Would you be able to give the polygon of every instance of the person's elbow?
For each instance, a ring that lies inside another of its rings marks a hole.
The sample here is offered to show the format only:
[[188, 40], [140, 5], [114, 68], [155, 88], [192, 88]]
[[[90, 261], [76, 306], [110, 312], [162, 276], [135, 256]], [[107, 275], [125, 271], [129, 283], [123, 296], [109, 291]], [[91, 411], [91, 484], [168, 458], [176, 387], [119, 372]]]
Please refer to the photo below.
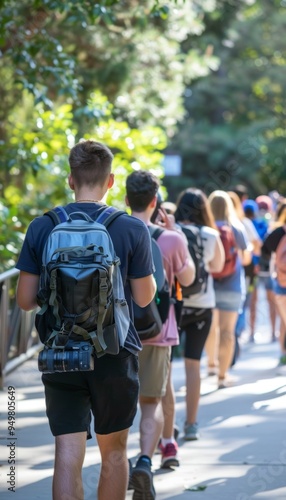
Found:
[[252, 253], [247, 249], [242, 252], [241, 262], [242, 261], [242, 266], [246, 266], [250, 264], [252, 260]]
[[212, 273], [219, 273], [223, 270], [225, 263], [225, 258], [224, 256], [218, 259], [214, 259], [213, 261], [209, 263], [209, 271]]
[[36, 298], [29, 297], [29, 295], [27, 294], [23, 294], [18, 290], [17, 289], [16, 296], [16, 300], [17, 304], [19, 307], [21, 309], [28, 312], [38, 307], [38, 305], [36, 301]]
[[18, 306], [25, 311], [30, 311], [38, 307], [37, 300], [37, 293], [39, 280], [39, 276], [28, 274], [29, 273], [20, 272], [20, 273], [17, 285], [16, 294], [16, 301]]
[[135, 303], [140, 307], [146, 307], [152, 300], [155, 295], [156, 291], [156, 283], [153, 275], [149, 275], [149, 276], [131, 281], [132, 298]]
[[176, 276], [180, 284], [185, 287], [191, 285], [194, 281], [196, 276], [196, 272], [195, 265], [192, 259], [189, 259], [187, 266], [185, 267], [183, 271]]

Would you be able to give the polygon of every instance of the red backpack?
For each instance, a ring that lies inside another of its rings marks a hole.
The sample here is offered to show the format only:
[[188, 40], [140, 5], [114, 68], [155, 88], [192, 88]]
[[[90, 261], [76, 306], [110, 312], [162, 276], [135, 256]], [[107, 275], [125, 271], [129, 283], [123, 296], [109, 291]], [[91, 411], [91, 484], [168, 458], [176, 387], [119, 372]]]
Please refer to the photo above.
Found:
[[276, 249], [276, 253], [275, 264], [278, 284], [282, 287], [286, 287], [286, 224], [283, 228], [283, 229], [285, 233], [280, 240]]
[[221, 279], [227, 277], [231, 275], [235, 272], [236, 267], [237, 255], [237, 247], [235, 238], [233, 230], [230, 225], [224, 224], [217, 228], [220, 234], [220, 237], [224, 248], [225, 256], [225, 263], [223, 268], [221, 272], [216, 273], [212, 273], [213, 279]]

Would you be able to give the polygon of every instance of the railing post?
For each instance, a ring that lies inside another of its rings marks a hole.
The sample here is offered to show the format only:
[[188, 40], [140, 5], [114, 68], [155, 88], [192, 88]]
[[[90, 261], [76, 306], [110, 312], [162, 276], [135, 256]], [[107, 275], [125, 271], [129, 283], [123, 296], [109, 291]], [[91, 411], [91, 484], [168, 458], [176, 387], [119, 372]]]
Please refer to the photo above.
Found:
[[8, 297], [8, 293], [10, 281], [11, 280], [7, 279], [1, 285], [0, 314], [0, 336], [1, 340], [0, 347], [0, 389], [3, 390], [3, 370], [5, 366], [7, 361], [8, 339], [8, 301], [9, 303]]
[[15, 268], [0, 274], [0, 391], [4, 386], [4, 374], [14, 369], [21, 363], [33, 355], [42, 345], [35, 334], [34, 323], [35, 311], [25, 312], [20, 310], [15, 300], [10, 300], [14, 298], [11, 292], [11, 279], [17, 276], [19, 271]]

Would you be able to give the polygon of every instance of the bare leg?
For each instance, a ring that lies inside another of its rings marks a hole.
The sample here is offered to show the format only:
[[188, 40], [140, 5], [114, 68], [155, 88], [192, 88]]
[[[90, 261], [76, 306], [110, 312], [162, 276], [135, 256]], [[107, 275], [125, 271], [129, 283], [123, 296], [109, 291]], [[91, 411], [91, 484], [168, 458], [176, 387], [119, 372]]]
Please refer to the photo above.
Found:
[[281, 353], [284, 355], [286, 355], [286, 328], [281, 318], [280, 320], [279, 338], [279, 342]]
[[207, 355], [209, 372], [218, 366], [218, 356], [219, 334], [219, 313], [216, 308], [213, 312], [212, 322], [209, 334], [206, 340], [205, 345], [205, 350]]
[[162, 405], [164, 417], [164, 423], [163, 427], [162, 438], [169, 439], [173, 437], [173, 433], [175, 421], [175, 393], [173, 384], [172, 379], [172, 363], [170, 363], [170, 368], [168, 376], [167, 384], [166, 389], [166, 393], [162, 399]]
[[230, 366], [233, 358], [235, 343], [235, 327], [238, 315], [238, 312], [228, 311], [224, 311], [220, 310], [219, 313], [220, 338], [219, 349], [219, 379], [222, 380], [226, 377], [226, 373]]
[[200, 385], [201, 381], [200, 374], [200, 360], [188, 359], [185, 358], [186, 385], [186, 406], [187, 416], [186, 420], [188, 424], [192, 424], [196, 423], [197, 419], [197, 414], [200, 396]]
[[129, 469], [126, 451], [128, 433], [129, 429], [105, 435], [101, 435], [97, 434], [97, 440], [100, 450], [102, 462], [98, 488], [98, 500], [108, 500], [113, 499], [116, 491], [116, 500], [125, 500], [128, 482]]
[[275, 337], [276, 325], [277, 310], [277, 307], [275, 299], [275, 295], [273, 291], [271, 290], [266, 290], [267, 300], [268, 301], [270, 318], [272, 331], [272, 339], [276, 338]]
[[250, 302], [250, 339], [253, 340], [254, 340], [255, 327], [256, 317], [256, 310], [257, 304], [258, 292], [257, 287], [254, 287], [253, 291], [251, 295]]
[[82, 481], [82, 468], [85, 455], [86, 443], [86, 432], [78, 432], [80, 433], [75, 433], [56, 436], [55, 445], [55, 460], [53, 482], [53, 500], [83, 500], [84, 497]]
[[[281, 318], [280, 337], [279, 341], [280, 343], [281, 351], [282, 355], [286, 355], [286, 348], [284, 340], [285, 339], [285, 335], [286, 315], [286, 295], [275, 295], [275, 298], [278, 310]], [[284, 325], [284, 334], [283, 332], [281, 337], [281, 332]]]
[[146, 455], [151, 458], [153, 455], [161, 435], [163, 427], [163, 423], [164, 419], [162, 407], [161, 402], [161, 398], [157, 398], [151, 397], [140, 396], [139, 400], [140, 402], [141, 415], [140, 424], [140, 443], [141, 455]]

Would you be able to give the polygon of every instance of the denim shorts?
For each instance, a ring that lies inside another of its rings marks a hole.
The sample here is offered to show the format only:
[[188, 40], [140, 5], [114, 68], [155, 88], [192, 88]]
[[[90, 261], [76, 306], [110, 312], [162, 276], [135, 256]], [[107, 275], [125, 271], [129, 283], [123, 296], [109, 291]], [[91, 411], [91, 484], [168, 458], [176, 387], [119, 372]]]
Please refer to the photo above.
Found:
[[123, 430], [131, 427], [137, 411], [137, 406], [139, 389], [138, 366], [138, 357], [123, 348], [117, 356], [107, 355], [94, 359], [95, 366], [93, 371], [45, 374], [42, 375], [42, 380], [45, 387], [46, 409], [51, 431], [54, 436], [78, 432], [87, 431], [87, 438], [91, 437], [90, 427], [92, 413], [94, 417], [94, 431], [99, 434], [107, 434]]
[[286, 288], [279, 285], [277, 279], [272, 279], [273, 289], [273, 290], [276, 295], [286, 295]]
[[272, 290], [273, 288], [273, 281], [271, 277], [272, 276], [259, 276], [259, 284], [260, 284], [265, 287], [266, 290]]
[[245, 296], [240, 293], [241, 292], [224, 291], [216, 290], [215, 293], [216, 306], [215, 307], [220, 310], [226, 311], [239, 312], [242, 306]]

